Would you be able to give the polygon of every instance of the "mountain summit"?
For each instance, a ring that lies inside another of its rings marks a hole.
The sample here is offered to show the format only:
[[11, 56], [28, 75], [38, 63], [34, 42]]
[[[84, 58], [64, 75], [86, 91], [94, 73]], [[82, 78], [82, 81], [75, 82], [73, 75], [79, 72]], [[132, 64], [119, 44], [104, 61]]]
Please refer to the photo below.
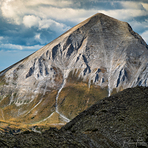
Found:
[[[0, 105], [2, 113], [0, 117], [1, 120], [21, 121], [23, 123], [47, 123], [51, 116], [53, 120], [57, 120], [57, 124], [68, 122], [78, 114], [99, 100], [105, 97], [129, 87], [134, 87], [138, 85], [143, 86], [148, 86], [148, 46], [142, 38], [136, 33], [132, 29], [128, 23], [120, 21], [100, 13], [98, 13], [77, 25], [53, 41], [26, 58], [4, 70], [0, 74]], [[55, 114], [56, 119], [53, 118]]]

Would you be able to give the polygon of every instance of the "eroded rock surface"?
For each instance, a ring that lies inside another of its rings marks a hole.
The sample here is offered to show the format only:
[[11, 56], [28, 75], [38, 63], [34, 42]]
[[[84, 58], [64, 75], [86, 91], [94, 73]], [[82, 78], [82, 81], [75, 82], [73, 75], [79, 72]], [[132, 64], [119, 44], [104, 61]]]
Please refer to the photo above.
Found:
[[[132, 30], [128, 23], [120, 21], [100, 13], [89, 18], [71, 29], [56, 39], [28, 57], [6, 69], [0, 73], [0, 106], [2, 114], [0, 118], [2, 120], [17, 120], [26, 123], [36, 123], [49, 117], [54, 112], [60, 113], [70, 119], [71, 119], [100, 99], [110, 95], [126, 88], [133, 87], [138, 85], [143, 86], [148, 86], [148, 46], [140, 36]], [[71, 95], [73, 90], [75, 91], [76, 97]], [[98, 91], [93, 91], [97, 88]]]

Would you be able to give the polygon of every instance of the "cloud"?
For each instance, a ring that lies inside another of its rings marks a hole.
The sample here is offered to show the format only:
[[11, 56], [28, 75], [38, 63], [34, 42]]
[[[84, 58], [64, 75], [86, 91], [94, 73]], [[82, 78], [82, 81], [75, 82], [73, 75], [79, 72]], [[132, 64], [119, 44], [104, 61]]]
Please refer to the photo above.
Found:
[[28, 16], [24, 16], [23, 19], [23, 23], [25, 26], [31, 28], [29, 27], [36, 26], [40, 20], [40, 18], [33, 15], [26, 15]]
[[38, 23], [40, 31], [41, 29], [45, 29], [49, 28], [54, 31], [57, 32], [64, 32], [71, 28], [71, 27], [66, 25], [62, 23], [57, 22], [51, 19], [42, 19], [44, 20], [40, 20]]
[[21, 11], [25, 9], [19, 9], [23, 6], [23, 2], [22, 4], [21, 1], [17, 0], [3, 0], [1, 4], [1, 9], [3, 17], [6, 17], [4, 18], [8, 19], [9, 22], [13, 23], [20, 24], [20, 16], [22, 12], [23, 14], [23, 11]]
[[142, 20], [140, 21], [132, 20], [128, 23], [131, 25], [134, 31], [135, 30], [137, 32], [141, 33], [140, 34], [146, 30], [148, 29], [148, 20]]
[[38, 39], [36, 40], [40, 39], [40, 34], [36, 34], [35, 37], [35, 39]]
[[148, 15], [148, 12], [144, 10], [129, 9], [118, 9], [114, 10], [106, 10], [108, 11], [102, 10], [98, 12], [101, 12], [105, 14], [113, 17], [120, 20], [128, 20], [135, 17], [146, 16]]
[[[78, 9], [68, 8], [64, 8], [50, 7], [50, 9], [48, 8], [40, 7], [40, 11], [43, 12], [44, 10], [44, 14], [47, 14], [48, 12], [48, 16], [47, 17], [52, 18], [57, 20], [70, 21], [77, 21], [75, 20], [83, 17], [88, 17], [88, 15], [90, 16], [98, 12], [98, 10], [90, 9], [92, 10]], [[39, 15], [41, 15], [40, 13]], [[47, 16], [43, 16], [45, 17]]]
[[141, 34], [142, 38], [144, 39], [147, 44], [148, 44], [148, 30], [145, 31], [145, 32]]
[[38, 27], [39, 30], [51, 28], [49, 29], [53, 31], [60, 33], [58, 32], [63, 32], [68, 30], [69, 28], [70, 30], [70, 26], [68, 26], [62, 23], [60, 23], [51, 19], [42, 19], [36, 16], [32, 15], [26, 15], [28, 16], [24, 16], [23, 20], [23, 24], [27, 27], [31, 28], [32, 27]]
[[[3, 16], [8, 19], [12, 23], [20, 24], [24, 24], [26, 27], [30, 27], [34, 26], [39, 22], [40, 22], [40, 28], [44, 28], [51, 27], [47, 24], [41, 26], [42, 22], [48, 21], [49, 24], [51, 23], [51, 20], [61, 23], [60, 21], [65, 22], [67, 21], [70, 22], [78, 23], [82, 21], [92, 15], [93, 15], [98, 12], [102, 12], [118, 19], [124, 20], [128, 19], [132, 17], [144, 16], [148, 15], [147, 8], [148, 8], [147, 3], [143, 3], [131, 1], [109, 2], [110, 1], [107, 2], [111, 5], [105, 5], [105, 2], [98, 1], [88, 1], [84, 2], [81, 1], [79, 5], [84, 5], [80, 7], [82, 8], [78, 8], [74, 7], [77, 6], [75, 0], [67, 1], [69, 0], [15, 0], [3, 0], [1, 9], [2, 11]], [[91, 8], [92, 9], [83, 9], [88, 5], [88, 3]], [[114, 5], [119, 7], [120, 8], [114, 8]], [[108, 8], [109, 7], [108, 6], [112, 7], [112, 10]], [[103, 11], [102, 8], [104, 8], [105, 9]], [[106, 11], [105, 7], [107, 7]]]
[[41, 45], [27, 46], [18, 45], [12, 44], [0, 44], [0, 49], [3, 50], [9, 50], [7, 49], [12, 50], [10, 49], [17, 50], [37, 50], [41, 48], [42, 46]]
[[148, 11], [148, 3], [141, 3], [146, 10]]
[[135, 9], [138, 10], [136, 9], [144, 10], [144, 8], [141, 2], [127, 1], [123, 1], [119, 3], [124, 7], [122, 8], [131, 9]]
[[[66, 7], [72, 5], [72, 2], [71, 2], [67, 0], [49, 0], [51, 1], [47, 0], [3, 0], [1, 3], [1, 9], [3, 17], [7, 18], [10, 21], [8, 22], [14, 23], [20, 25], [18, 24], [24, 23], [31, 19], [34, 15], [39, 17], [42, 18], [48, 18], [48, 15], [49, 17], [51, 13], [55, 13], [53, 10], [53, 12], [48, 8], [56, 7], [61, 8]], [[48, 13], [44, 13], [46, 12], [46, 8], [48, 9]], [[33, 17], [33, 20], [39, 19]], [[31, 21], [32, 23], [34, 22], [32, 21]], [[31, 23], [30, 24], [31, 26]]]
[[41, 34], [39, 33], [35, 35], [34, 39], [41, 44], [44, 44], [46, 42], [41, 38]]
[[2, 36], [0, 36], [0, 41], [4, 39], [4, 37]]
[[62, 0], [49, 0], [51, 1], [47, 0], [27, 0], [26, 3], [26, 5], [31, 6], [46, 5], [54, 6], [59, 7], [67, 7], [71, 5], [72, 5], [72, 1], [64, 0], [60, 1]]
[[2, 13], [3, 17], [7, 18], [9, 21], [9, 22], [13, 23], [18, 24], [18, 25], [22, 23], [29, 27], [30, 27], [35, 24], [34, 23], [40, 19], [44, 19], [61, 20], [66, 20], [71, 21], [75, 20], [75, 21], [80, 18], [88, 17], [88, 13], [90, 17], [91, 16], [99, 10], [89, 10], [72, 8], [72, 1], [51, 0], [25, 0], [27, 1], [21, 0], [3, 0], [1, 8]]

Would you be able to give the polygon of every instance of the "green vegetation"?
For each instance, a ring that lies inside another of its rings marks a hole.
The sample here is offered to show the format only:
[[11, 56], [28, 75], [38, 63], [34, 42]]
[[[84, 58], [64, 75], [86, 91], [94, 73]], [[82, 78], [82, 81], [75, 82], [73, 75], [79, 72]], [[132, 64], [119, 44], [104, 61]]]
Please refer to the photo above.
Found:
[[71, 71], [68, 76], [66, 85], [62, 90], [60, 93], [58, 100], [58, 104], [60, 113], [61, 113], [70, 119], [72, 119], [80, 113], [101, 99], [102, 99], [108, 95], [108, 91], [107, 88], [102, 88], [98, 86], [92, 85], [88, 89], [88, 84], [87, 80], [85, 83], [81, 78], [78, 78], [79, 72], [77, 69], [73, 72]]
[[72, 119], [81, 112], [88, 108], [89, 107], [93, 104], [107, 96], [108, 94], [107, 88], [105, 88], [103, 89], [98, 86], [93, 85], [92, 84], [90, 88], [88, 88], [87, 84], [83, 82], [76, 83], [78, 84], [73, 84], [69, 83], [61, 92], [59, 96], [58, 102], [59, 110], [61, 113], [70, 119]]

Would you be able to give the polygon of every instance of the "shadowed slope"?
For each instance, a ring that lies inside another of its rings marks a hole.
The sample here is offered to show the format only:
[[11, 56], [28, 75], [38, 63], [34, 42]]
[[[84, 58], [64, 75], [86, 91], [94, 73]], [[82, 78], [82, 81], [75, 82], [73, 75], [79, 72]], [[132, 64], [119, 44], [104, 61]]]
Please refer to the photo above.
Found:
[[136, 147], [136, 145], [146, 148], [148, 147], [148, 92], [148, 88], [138, 87], [134, 88], [127, 89], [117, 94], [104, 99], [97, 102], [97, 103], [86, 110], [79, 115], [70, 122], [65, 125], [62, 129], [63, 130], [70, 131], [76, 134], [80, 132], [86, 134], [91, 139], [95, 141], [99, 144], [104, 138], [102, 137], [105, 137], [105, 139], [109, 139], [120, 147], [129, 147], [133, 145], [133, 147]]

